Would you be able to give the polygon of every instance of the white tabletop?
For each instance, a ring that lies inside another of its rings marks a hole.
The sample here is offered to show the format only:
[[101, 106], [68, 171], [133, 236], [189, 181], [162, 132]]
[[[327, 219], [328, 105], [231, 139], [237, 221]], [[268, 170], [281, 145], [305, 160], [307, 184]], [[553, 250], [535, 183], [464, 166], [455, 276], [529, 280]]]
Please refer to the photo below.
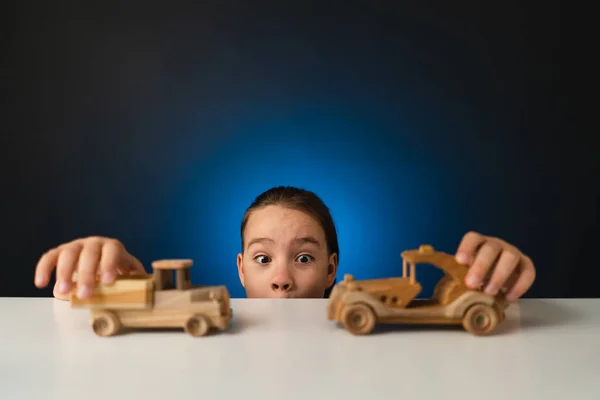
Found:
[[196, 339], [180, 331], [141, 331], [107, 338], [95, 336], [88, 323], [89, 310], [71, 309], [68, 303], [53, 299], [0, 298], [0, 398], [9, 400], [26, 399], [95, 400], [132, 399], [284, 399], [456, 399], [501, 400], [528, 399], [600, 399], [600, 299], [552, 300], [523, 300], [507, 309], [507, 318], [493, 337], [475, 337], [458, 328], [389, 327], [369, 336], [353, 336], [326, 318], [326, 300], [264, 300], [232, 299], [234, 318], [229, 332]]

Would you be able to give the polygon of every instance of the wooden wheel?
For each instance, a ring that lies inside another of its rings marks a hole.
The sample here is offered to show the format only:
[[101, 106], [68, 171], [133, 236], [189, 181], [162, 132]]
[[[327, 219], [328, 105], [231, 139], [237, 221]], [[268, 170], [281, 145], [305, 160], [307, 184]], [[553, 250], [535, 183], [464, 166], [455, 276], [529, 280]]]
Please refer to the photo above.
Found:
[[111, 336], [117, 333], [121, 329], [121, 324], [118, 318], [114, 313], [107, 311], [102, 311], [94, 314], [92, 321], [92, 328], [96, 335], [101, 336]]
[[197, 337], [204, 336], [208, 332], [209, 326], [207, 319], [203, 316], [199, 315], [194, 315], [188, 319], [186, 323], [184, 328], [185, 332], [192, 336]]
[[347, 330], [353, 334], [358, 335], [365, 335], [371, 333], [375, 325], [376, 318], [371, 308], [363, 304], [357, 304], [355, 305], [350, 305], [345, 307], [342, 313], [342, 321], [345, 328]]
[[463, 328], [470, 333], [476, 335], [487, 335], [493, 332], [499, 321], [499, 316], [493, 307], [483, 304], [477, 304], [470, 307], [465, 314], [463, 321]]

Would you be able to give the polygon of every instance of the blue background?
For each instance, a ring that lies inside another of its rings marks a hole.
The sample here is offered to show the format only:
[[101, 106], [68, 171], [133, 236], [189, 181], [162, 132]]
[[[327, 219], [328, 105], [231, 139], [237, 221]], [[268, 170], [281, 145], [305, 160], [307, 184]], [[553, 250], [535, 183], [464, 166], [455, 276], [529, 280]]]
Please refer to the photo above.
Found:
[[[562, 125], [567, 96], [561, 91], [559, 4], [546, 2], [543, 8], [524, 5], [483, 5], [475, 1], [471, 7], [444, 2], [400, 7], [393, 2], [368, 5], [364, 2], [303, 2], [264, 6], [234, 2], [209, 2], [165, 5], [151, 2], [124, 5], [65, 3], [58, 7], [41, 2], [33, 9], [14, 1], [11, 14], [7, 92], [12, 99], [4, 110], [7, 135], [3, 150], [5, 193], [5, 265], [0, 282], [3, 295], [51, 295], [33, 287], [33, 269], [40, 255], [51, 247], [82, 236], [99, 235], [119, 238], [146, 266], [158, 258], [194, 258], [193, 283], [228, 285], [234, 297], [244, 296], [234, 261], [240, 249], [239, 225], [245, 209], [259, 193], [275, 185], [297, 185], [316, 192], [330, 206], [339, 232], [340, 254], [339, 278], [350, 272], [363, 279], [401, 274], [400, 251], [427, 243], [453, 254], [463, 234], [470, 230], [507, 239], [532, 257], [539, 269], [538, 279], [527, 296], [586, 296], [596, 289], [575, 274], [588, 264], [597, 238], [597, 185], [591, 185], [598, 170], [597, 158], [579, 133]], [[426, 267], [417, 273], [428, 295], [440, 274]]]

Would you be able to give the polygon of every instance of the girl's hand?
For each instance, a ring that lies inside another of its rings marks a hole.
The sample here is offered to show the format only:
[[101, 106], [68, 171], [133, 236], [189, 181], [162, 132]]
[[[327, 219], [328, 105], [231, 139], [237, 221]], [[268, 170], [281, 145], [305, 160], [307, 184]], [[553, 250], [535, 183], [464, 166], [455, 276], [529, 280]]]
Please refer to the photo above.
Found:
[[498, 238], [486, 236], [475, 232], [465, 234], [458, 248], [456, 255], [457, 261], [470, 266], [465, 282], [468, 287], [475, 289], [485, 285], [484, 290], [487, 294], [495, 295], [501, 290], [505, 292], [507, 300], [512, 301], [516, 300], [524, 294], [532, 285], [537, 275], [532, 260], [515, 247]]
[[146, 273], [144, 268], [138, 259], [128, 253], [122, 243], [115, 239], [100, 237], [89, 237], [68, 242], [50, 250], [41, 257], [36, 267], [35, 274], [35, 284], [39, 289], [48, 285], [52, 271], [56, 266], [56, 282], [53, 293], [56, 298], [66, 301], [73, 285], [74, 274], [77, 273], [77, 296], [83, 299], [88, 298], [92, 295], [96, 280], [96, 276], [100, 275], [102, 283], [112, 283], [118, 274], [129, 274]]

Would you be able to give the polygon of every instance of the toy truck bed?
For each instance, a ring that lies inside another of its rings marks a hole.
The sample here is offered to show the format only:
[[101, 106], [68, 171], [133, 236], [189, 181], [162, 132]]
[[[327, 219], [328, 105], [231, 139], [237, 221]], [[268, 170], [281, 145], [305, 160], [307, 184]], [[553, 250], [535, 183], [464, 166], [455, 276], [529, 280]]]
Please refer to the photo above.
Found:
[[151, 275], [125, 276], [118, 276], [115, 282], [109, 285], [97, 283], [92, 297], [87, 299], [79, 299], [76, 295], [76, 291], [71, 292], [70, 297], [71, 304], [73, 308], [105, 309], [147, 309], [152, 307], [153, 301], [153, 280]]

